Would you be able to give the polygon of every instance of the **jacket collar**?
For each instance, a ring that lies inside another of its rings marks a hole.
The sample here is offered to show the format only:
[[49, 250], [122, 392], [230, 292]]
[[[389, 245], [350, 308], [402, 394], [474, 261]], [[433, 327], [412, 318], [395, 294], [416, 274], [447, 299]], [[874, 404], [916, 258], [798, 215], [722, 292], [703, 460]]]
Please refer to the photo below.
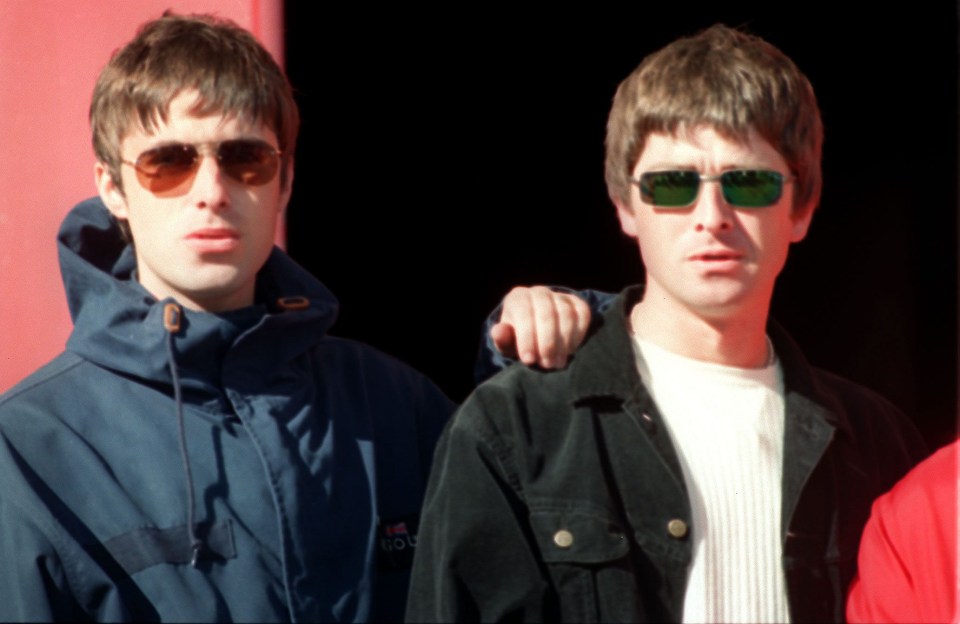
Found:
[[592, 334], [572, 357], [570, 367], [571, 395], [574, 402], [598, 397], [614, 398], [624, 401], [634, 397], [642, 400], [649, 397], [637, 373], [634, 354], [627, 330], [627, 317], [634, 304], [642, 298], [644, 287], [639, 285], [625, 289], [614, 301], [603, 316], [596, 320], [592, 328]]
[[[165, 342], [164, 309], [171, 300], [157, 301], [135, 280], [135, 258], [132, 248], [126, 244], [116, 224], [98, 197], [78, 204], [65, 218], [58, 237], [61, 268], [74, 328], [66, 348], [103, 367], [151, 383], [167, 385], [172, 382]], [[241, 371], [245, 377], [257, 379], [317, 344], [337, 317], [338, 301], [323, 285], [276, 247], [257, 276], [256, 305], [222, 315], [182, 310], [181, 326], [174, 336], [174, 362], [179, 369], [187, 402], [203, 402], [220, 396], [229, 376], [227, 370]]]
[[[647, 409], [651, 400], [636, 371], [635, 356], [627, 328], [630, 311], [643, 296], [644, 285], [634, 285], [623, 290], [604, 315], [596, 322], [592, 335], [574, 356], [571, 362], [571, 378], [572, 398], [574, 402], [600, 397], [614, 398], [626, 403], [635, 404], [642, 410]], [[788, 420], [796, 417], [798, 427], [812, 435], [824, 425], [831, 429], [835, 427], [852, 436], [852, 429], [836, 397], [819, 381], [812, 368], [794, 341], [780, 325], [771, 319], [767, 328], [783, 370], [786, 409]]]

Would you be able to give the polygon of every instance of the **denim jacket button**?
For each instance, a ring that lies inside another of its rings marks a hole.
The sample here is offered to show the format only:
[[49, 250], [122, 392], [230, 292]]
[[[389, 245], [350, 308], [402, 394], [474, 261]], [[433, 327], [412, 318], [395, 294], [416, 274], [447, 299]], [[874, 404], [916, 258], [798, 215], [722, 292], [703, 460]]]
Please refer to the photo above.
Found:
[[573, 534], [567, 530], [563, 529], [556, 532], [553, 537], [553, 541], [559, 548], [566, 549], [572, 546], [574, 539]]
[[673, 537], [678, 539], [686, 536], [689, 530], [686, 522], [681, 519], [673, 519], [668, 522], [667, 527], [668, 533]]

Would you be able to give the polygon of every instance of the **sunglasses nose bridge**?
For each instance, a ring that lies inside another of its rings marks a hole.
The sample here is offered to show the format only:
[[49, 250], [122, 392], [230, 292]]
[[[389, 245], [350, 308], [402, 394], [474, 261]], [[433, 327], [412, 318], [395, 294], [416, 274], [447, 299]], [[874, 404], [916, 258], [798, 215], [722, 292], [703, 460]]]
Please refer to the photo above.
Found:
[[198, 143], [193, 145], [197, 154], [194, 166], [195, 175], [199, 173], [208, 158], [213, 161], [213, 165], [216, 175], [222, 184], [224, 176], [236, 179], [230, 167], [230, 163], [225, 161], [224, 151], [222, 142], [207, 142], [205, 143]]
[[190, 191], [196, 198], [198, 206], [217, 207], [225, 205], [228, 196], [226, 174], [220, 162], [217, 144], [195, 145], [197, 152], [197, 156], [193, 172]]
[[[732, 207], [725, 196], [722, 187], [722, 174], [710, 176], [701, 175], [697, 196], [693, 204], [693, 213], [696, 231], [709, 231], [713, 232], [730, 229], [732, 225]], [[717, 183], [717, 187], [713, 185], [706, 183]]]
[[196, 159], [199, 161], [206, 157], [210, 157], [218, 161], [220, 157], [220, 143], [198, 143], [192, 145], [196, 152]]
[[722, 185], [723, 174], [719, 174], [715, 175], [699, 175], [699, 180], [698, 195], [709, 192], [715, 192], [714, 187], [705, 187], [706, 184], [711, 183], [717, 183], [722, 189]]

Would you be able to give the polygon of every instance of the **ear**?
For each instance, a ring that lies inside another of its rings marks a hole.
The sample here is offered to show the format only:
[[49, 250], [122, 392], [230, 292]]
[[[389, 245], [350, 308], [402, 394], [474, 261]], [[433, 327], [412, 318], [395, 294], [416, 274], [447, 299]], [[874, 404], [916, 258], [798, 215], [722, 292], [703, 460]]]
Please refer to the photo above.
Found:
[[621, 226], [622, 231], [628, 236], [632, 238], [638, 238], [635, 210], [627, 202], [619, 198], [614, 198], [613, 201], [617, 209], [617, 213]]
[[801, 241], [805, 238], [811, 223], [815, 207], [813, 203], [809, 203], [798, 210], [792, 213], [791, 217], [793, 224], [791, 234], [791, 242], [796, 243]]
[[115, 218], [122, 220], [128, 220], [128, 211], [127, 202], [122, 190], [116, 183], [111, 175], [107, 166], [98, 161], [95, 165], [95, 182], [98, 189], [99, 195], [105, 205]]

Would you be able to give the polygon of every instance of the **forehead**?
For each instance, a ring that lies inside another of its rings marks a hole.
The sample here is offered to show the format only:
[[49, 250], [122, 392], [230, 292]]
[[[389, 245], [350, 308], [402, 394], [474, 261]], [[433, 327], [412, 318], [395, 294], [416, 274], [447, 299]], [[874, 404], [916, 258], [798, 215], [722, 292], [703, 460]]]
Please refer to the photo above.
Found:
[[170, 101], [163, 116], [156, 112], [152, 119], [152, 123], [144, 123], [140, 118], [135, 118], [121, 139], [121, 146], [135, 143], [171, 141], [198, 142], [219, 141], [239, 137], [262, 138], [272, 143], [276, 143], [276, 134], [260, 120], [256, 120], [234, 114], [226, 114], [221, 110], [206, 108], [197, 91], [187, 90], [179, 93]]
[[788, 170], [786, 160], [776, 149], [753, 129], [749, 129], [745, 137], [734, 137], [710, 125], [702, 124], [691, 127], [680, 127], [674, 132], [653, 132], [646, 137], [643, 150], [638, 157], [636, 169], [647, 169], [659, 167], [675, 167], [705, 169], [756, 168], [774, 169], [784, 172]]

